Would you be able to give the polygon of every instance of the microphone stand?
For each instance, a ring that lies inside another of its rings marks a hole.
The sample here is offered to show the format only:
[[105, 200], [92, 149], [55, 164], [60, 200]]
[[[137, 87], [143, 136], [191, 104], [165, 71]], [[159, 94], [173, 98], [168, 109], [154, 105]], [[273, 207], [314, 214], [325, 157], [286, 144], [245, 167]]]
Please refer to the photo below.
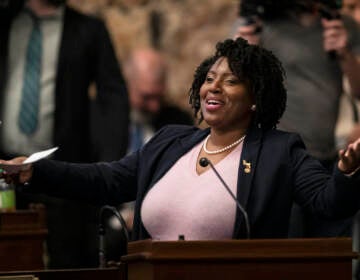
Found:
[[[105, 205], [101, 207], [99, 215], [99, 232], [98, 230], [99, 238], [99, 268], [105, 268], [106, 266], [106, 260], [105, 239], [105, 226], [103, 222], [104, 218], [104, 213], [107, 211], [111, 212], [118, 220], [120, 222], [122, 229], [122, 231], [124, 235], [126, 240], [126, 244], [128, 243], [129, 239], [129, 235], [125, 220], [124, 219], [116, 208], [108, 205]], [[127, 251], [127, 248], [125, 248], [125, 255]]]
[[246, 229], [246, 233], [247, 239], [250, 239], [250, 226], [248, 217], [247, 213], [240, 203], [239, 202], [236, 197], [232, 192], [229, 187], [218, 172], [213, 165], [211, 161], [204, 157], [199, 160], [199, 164], [203, 167], [205, 167], [208, 165], [209, 165], [223, 185], [228, 192], [236, 203], [238, 207], [244, 218], [245, 222]]

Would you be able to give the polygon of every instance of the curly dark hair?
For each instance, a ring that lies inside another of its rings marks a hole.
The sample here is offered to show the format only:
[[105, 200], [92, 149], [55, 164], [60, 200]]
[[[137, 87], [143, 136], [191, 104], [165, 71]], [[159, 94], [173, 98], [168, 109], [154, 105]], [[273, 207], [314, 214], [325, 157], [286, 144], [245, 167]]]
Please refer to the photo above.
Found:
[[[200, 108], [200, 98], [199, 91], [206, 78], [208, 72], [213, 64], [221, 57], [226, 57], [228, 61], [230, 70], [241, 80], [246, 80], [250, 92], [253, 96], [256, 104], [256, 110], [255, 115], [252, 121], [252, 125], [256, 125], [264, 129], [270, 129], [275, 128], [285, 110], [287, 94], [284, 84], [285, 72], [279, 60], [275, 57], [273, 53], [261, 47], [255, 45], [251, 45], [245, 40], [241, 38], [237, 38], [236, 40], [228, 39], [222, 42], [217, 43], [215, 55], [203, 61], [195, 71], [193, 83], [189, 91], [189, 102], [193, 109], [195, 117], [198, 116]], [[203, 119], [202, 113], [200, 114], [199, 124]]]

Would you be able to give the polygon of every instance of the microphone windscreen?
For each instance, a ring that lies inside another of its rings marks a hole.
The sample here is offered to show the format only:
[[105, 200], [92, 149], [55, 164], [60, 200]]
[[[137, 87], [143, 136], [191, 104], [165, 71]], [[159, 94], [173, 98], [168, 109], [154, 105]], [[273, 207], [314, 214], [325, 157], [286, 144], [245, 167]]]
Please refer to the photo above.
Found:
[[208, 159], [203, 157], [204, 158], [200, 158], [199, 162], [200, 166], [204, 167], [208, 166], [209, 163]]

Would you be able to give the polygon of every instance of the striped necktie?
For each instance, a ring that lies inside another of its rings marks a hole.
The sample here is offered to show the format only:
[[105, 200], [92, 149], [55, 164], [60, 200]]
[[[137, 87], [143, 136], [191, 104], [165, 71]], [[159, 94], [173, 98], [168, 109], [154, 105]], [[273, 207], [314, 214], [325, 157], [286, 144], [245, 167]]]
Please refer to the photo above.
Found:
[[40, 27], [39, 19], [32, 15], [31, 16], [33, 20], [33, 25], [28, 44], [26, 55], [22, 93], [18, 123], [21, 132], [27, 135], [33, 134], [36, 130], [38, 125], [39, 103], [40, 89], [41, 65], [42, 51], [42, 35]]

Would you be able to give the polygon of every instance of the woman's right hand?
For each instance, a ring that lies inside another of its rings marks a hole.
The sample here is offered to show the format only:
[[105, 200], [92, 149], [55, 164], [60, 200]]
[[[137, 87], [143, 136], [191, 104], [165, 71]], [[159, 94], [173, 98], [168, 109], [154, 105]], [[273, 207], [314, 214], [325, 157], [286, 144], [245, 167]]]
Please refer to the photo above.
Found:
[[[19, 184], [24, 184], [28, 183], [31, 179], [32, 178], [33, 170], [32, 164], [29, 163], [24, 165], [19, 168], [21, 169], [15, 169], [16, 171], [11, 170], [11, 168], [8, 170], [5, 169], [7, 168], [3, 168], [3, 171], [2, 171], [0, 176], [6, 180], [6, 182], [10, 183]], [[27, 158], [28, 157], [20, 156], [22, 157], [17, 157], [10, 160], [0, 160], [0, 164], [11, 165], [19, 165], [23, 163]]]

